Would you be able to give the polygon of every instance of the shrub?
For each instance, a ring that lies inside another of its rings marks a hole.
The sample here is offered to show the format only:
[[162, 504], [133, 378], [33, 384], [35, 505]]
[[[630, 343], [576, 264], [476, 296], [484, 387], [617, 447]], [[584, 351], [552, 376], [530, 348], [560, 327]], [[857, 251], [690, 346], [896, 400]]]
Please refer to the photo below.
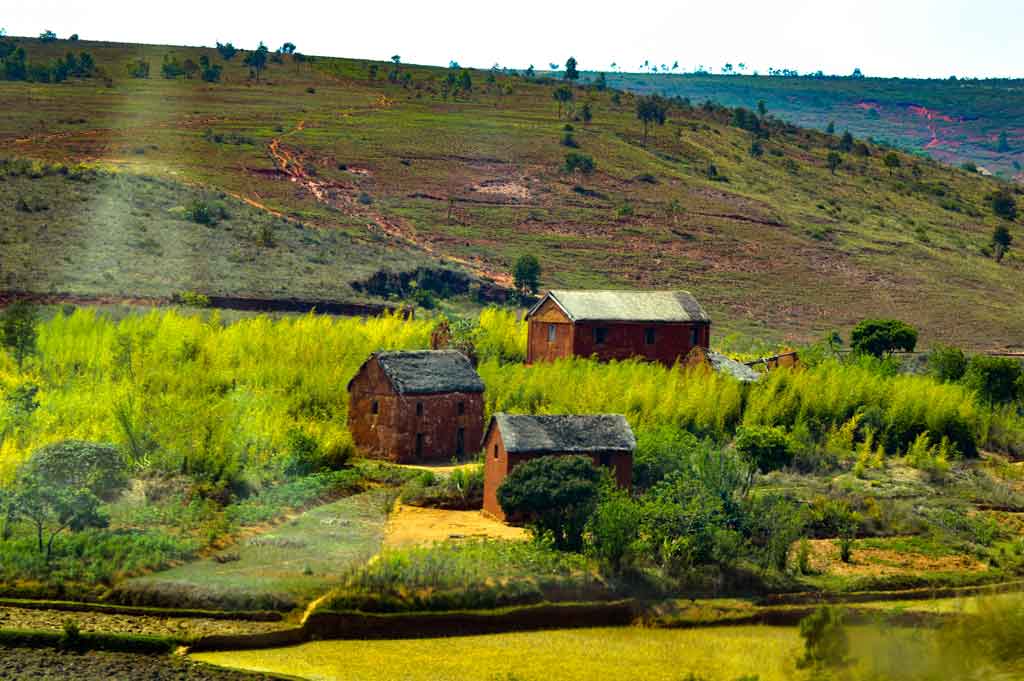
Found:
[[199, 308], [208, 308], [211, 304], [210, 298], [204, 294], [193, 291], [184, 291], [177, 294], [175, 297], [182, 305]]
[[637, 548], [641, 519], [640, 506], [625, 493], [619, 490], [608, 490], [594, 512], [587, 524], [587, 552], [615, 573], [620, 572], [629, 561], [631, 555]]
[[498, 489], [498, 501], [508, 516], [527, 518], [538, 536], [550, 536], [557, 548], [576, 551], [581, 548], [584, 528], [597, 503], [600, 474], [588, 456], [542, 456], [516, 466]]
[[741, 426], [738, 430], [733, 445], [737, 452], [749, 463], [763, 473], [781, 469], [788, 465], [792, 459], [792, 454], [789, 448], [789, 442], [784, 430], [776, 427], [754, 426]]
[[1022, 377], [1024, 370], [1019, 362], [1011, 358], [976, 355], [969, 361], [964, 377], [965, 384], [977, 393], [983, 401], [993, 404], [1003, 404], [1011, 402], [1021, 397]]
[[930, 373], [943, 382], [952, 382], [959, 381], [963, 376], [967, 367], [967, 359], [963, 351], [958, 348], [950, 346], [936, 345], [928, 354], [928, 366]]
[[637, 433], [637, 448], [634, 455], [633, 474], [633, 486], [640, 490], [647, 490], [673, 473], [687, 470], [691, 463], [691, 454], [698, 449], [712, 446], [707, 443], [702, 443], [697, 437], [686, 431], [672, 426], [659, 426], [651, 428], [639, 429]]
[[561, 145], [566, 147], [573, 148], [578, 148], [579, 145], [572, 133], [566, 132], [561, 139]]
[[578, 171], [584, 174], [590, 174], [595, 170], [596, 166], [593, 158], [585, 154], [574, 152], [570, 152], [565, 155], [564, 168], [566, 173], [574, 173]]
[[932, 445], [928, 433], [920, 433], [908, 451], [906, 457], [906, 464], [923, 471], [934, 480], [941, 480], [947, 475], [950, 469], [950, 459], [956, 456], [955, 447], [950, 445], [948, 438], [942, 438], [940, 445]]

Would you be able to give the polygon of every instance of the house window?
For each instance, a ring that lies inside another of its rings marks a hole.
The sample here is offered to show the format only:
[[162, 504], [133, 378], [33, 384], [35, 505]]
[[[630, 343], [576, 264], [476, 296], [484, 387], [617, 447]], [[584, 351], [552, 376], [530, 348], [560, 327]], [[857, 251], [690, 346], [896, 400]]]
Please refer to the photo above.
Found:
[[599, 458], [600, 466], [604, 467], [608, 467], [612, 465], [612, 458], [611, 454], [601, 454]]
[[556, 340], [557, 336], [557, 326], [554, 324], [548, 324], [548, 342], [553, 344]]
[[376, 416], [379, 412], [379, 402], [375, 400], [373, 400], [371, 406], [371, 413]]
[[700, 337], [700, 332], [699, 327], [693, 326], [695, 327], [691, 327], [691, 346], [698, 346]]
[[456, 444], [456, 456], [461, 457], [465, 454], [465, 429], [460, 427], [457, 431]]
[[416, 407], [416, 415], [419, 416], [423, 416], [423, 411], [424, 411], [422, 402], [417, 402]]
[[465, 403], [460, 401], [457, 405], [457, 411], [458, 415], [464, 415], [465, 413]]
[[604, 345], [607, 340], [608, 329], [604, 327], [596, 327], [594, 330], [594, 340], [596, 345]]
[[493, 456], [495, 459], [499, 458], [499, 447], [496, 443], [493, 448]]
[[423, 433], [417, 433], [416, 436], [415, 450], [415, 454], [416, 458], [422, 458], [424, 446], [424, 437]]
[[646, 328], [644, 334], [644, 341], [646, 345], [654, 345], [656, 340], [656, 332], [655, 328]]

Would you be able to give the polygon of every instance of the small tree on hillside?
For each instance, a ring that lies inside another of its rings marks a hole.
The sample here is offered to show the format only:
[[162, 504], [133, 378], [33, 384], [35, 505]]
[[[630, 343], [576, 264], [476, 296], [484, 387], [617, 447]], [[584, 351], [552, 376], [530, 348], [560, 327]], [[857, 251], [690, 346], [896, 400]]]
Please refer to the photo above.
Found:
[[1017, 216], [1017, 207], [1015, 198], [1012, 192], [1006, 188], [1002, 188], [988, 195], [988, 202], [994, 214], [1000, 218], [1011, 221], [1015, 220]]
[[1008, 228], [1005, 224], [999, 224], [994, 228], [992, 239], [992, 243], [995, 259], [1000, 263], [1005, 254], [1010, 248], [1013, 238]]
[[584, 529], [596, 506], [599, 492], [600, 474], [588, 456], [546, 456], [527, 461], [515, 467], [498, 489], [498, 499], [503, 510], [509, 515], [526, 517], [537, 534], [550, 535], [556, 547], [564, 550], [577, 551], [582, 548]]
[[34, 305], [24, 301], [17, 301], [9, 307], [0, 319], [0, 342], [11, 355], [17, 364], [19, 371], [23, 370], [24, 361], [36, 351], [36, 346], [38, 314]]
[[901, 167], [901, 161], [899, 156], [894, 152], [888, 152], [883, 159], [885, 165], [889, 170], [891, 176], [895, 173], [893, 172]]
[[827, 163], [832, 175], [836, 175], [836, 171], [843, 163], [842, 156], [838, 152], [832, 151], [827, 155]]
[[845, 131], [841, 138], [838, 146], [841, 151], [849, 153], [853, 149], [854, 143], [854, 139], [852, 135], [849, 131]]
[[575, 96], [571, 87], [567, 86], [561, 86], [554, 89], [552, 96], [558, 103], [558, 116], [561, 120], [562, 114], [563, 106], [573, 101]]
[[565, 70], [563, 75], [563, 79], [571, 81], [575, 81], [579, 79], [579, 73], [577, 69], [577, 61], [574, 57], [570, 57], [565, 64]]
[[283, 54], [287, 55], [291, 55], [295, 54], [297, 48], [295, 44], [291, 42], [285, 42], [279, 50]]
[[761, 426], [741, 426], [738, 430], [733, 445], [737, 452], [752, 468], [764, 473], [782, 469], [792, 461], [792, 455], [785, 432], [780, 428]]
[[196, 74], [199, 70], [199, 66], [191, 59], [186, 59], [182, 64], [182, 70], [184, 74], [187, 79], [192, 79]]
[[887, 356], [897, 351], [912, 352], [916, 346], [918, 335], [917, 330], [904, 322], [892, 319], [869, 319], [861, 322], [853, 329], [850, 339], [851, 348], [856, 352], [879, 357]]
[[266, 67], [269, 56], [269, 50], [264, 43], [261, 42], [256, 50], [249, 53], [245, 58], [243, 63], [250, 68], [250, 71], [258, 82], [261, 73]]
[[1019, 362], [1011, 358], [976, 355], [969, 361], [963, 381], [985, 401], [994, 404], [1005, 404], [1024, 398], [1024, 369]]
[[514, 267], [514, 284], [517, 290], [522, 294], [536, 294], [539, 287], [539, 280], [542, 270], [541, 266], [537, 258], [529, 254], [519, 256]]
[[218, 52], [225, 61], [229, 61], [232, 60], [238, 51], [231, 42], [224, 44], [217, 42], [216, 44], [216, 48]]
[[637, 118], [643, 123], [643, 129], [644, 133], [643, 142], [646, 146], [649, 126], [652, 122], [658, 125], [664, 125], [666, 119], [668, 106], [666, 101], [656, 95], [650, 95], [652, 96], [642, 97], [637, 100], [636, 109]]

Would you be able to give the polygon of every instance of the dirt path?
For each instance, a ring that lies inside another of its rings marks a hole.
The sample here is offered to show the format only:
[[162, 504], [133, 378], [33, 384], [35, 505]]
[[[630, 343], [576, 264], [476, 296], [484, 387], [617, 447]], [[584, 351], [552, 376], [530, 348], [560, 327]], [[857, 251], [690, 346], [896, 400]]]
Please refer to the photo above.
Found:
[[450, 539], [473, 538], [483, 538], [517, 540], [526, 540], [529, 535], [525, 529], [511, 526], [485, 517], [481, 511], [457, 511], [415, 507], [398, 504], [390, 515], [385, 531], [384, 544], [385, 548], [394, 548], [429, 544]]

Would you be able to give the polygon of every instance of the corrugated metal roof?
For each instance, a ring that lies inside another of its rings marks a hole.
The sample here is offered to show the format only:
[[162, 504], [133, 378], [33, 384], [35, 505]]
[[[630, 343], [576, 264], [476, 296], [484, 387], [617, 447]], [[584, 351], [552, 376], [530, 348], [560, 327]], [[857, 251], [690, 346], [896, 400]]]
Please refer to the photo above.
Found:
[[636, 447], [636, 439], [624, 415], [607, 414], [601, 415], [514, 415], [496, 412], [491, 425], [498, 424], [506, 451], [512, 453], [556, 453], [633, 452]]
[[622, 291], [600, 290], [552, 290], [531, 310], [531, 314], [550, 297], [574, 321], [681, 322], [706, 322], [710, 319], [697, 301], [688, 291]]
[[484, 384], [468, 358], [463, 353], [453, 350], [431, 351], [377, 352], [374, 356], [398, 393], [403, 394], [426, 394], [451, 392], [482, 393], [485, 388]]

